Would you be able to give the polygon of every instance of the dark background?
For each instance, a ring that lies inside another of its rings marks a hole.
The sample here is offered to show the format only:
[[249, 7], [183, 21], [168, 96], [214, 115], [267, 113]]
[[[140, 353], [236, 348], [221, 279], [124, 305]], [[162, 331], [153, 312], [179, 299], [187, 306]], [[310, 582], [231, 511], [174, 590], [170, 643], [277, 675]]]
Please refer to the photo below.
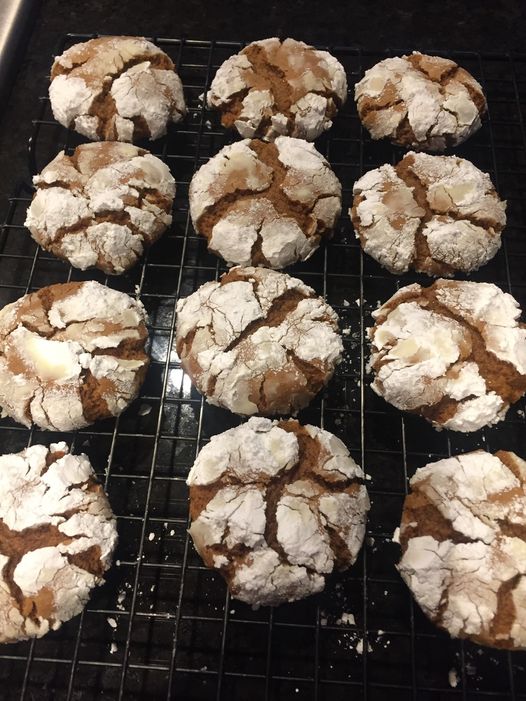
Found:
[[497, 52], [526, 50], [526, 0], [444, 0], [433, 2], [425, 0], [370, 0], [366, 2], [319, 0], [281, 0], [268, 3], [251, 0], [163, 0], [36, 0], [31, 32], [18, 61], [18, 74], [6, 105], [0, 107], [0, 215], [3, 221], [9, 195], [18, 181], [28, 179], [27, 142], [31, 132], [31, 119], [36, 115], [38, 98], [42, 92], [51, 59], [60, 37], [66, 32], [93, 32], [202, 39], [251, 40], [277, 35], [286, 36], [324, 45], [355, 45], [370, 49], [396, 48], [430, 50], [435, 48]]

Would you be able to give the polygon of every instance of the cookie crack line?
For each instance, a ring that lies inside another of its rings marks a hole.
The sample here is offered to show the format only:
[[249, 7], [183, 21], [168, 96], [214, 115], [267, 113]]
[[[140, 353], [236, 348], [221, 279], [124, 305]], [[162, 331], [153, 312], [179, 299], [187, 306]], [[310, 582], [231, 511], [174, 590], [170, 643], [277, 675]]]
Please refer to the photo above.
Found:
[[[500, 359], [488, 349], [480, 331], [464, 317], [457, 315], [448, 308], [439, 302], [431, 288], [423, 289], [422, 290], [424, 296], [432, 301], [435, 308], [441, 315], [454, 320], [469, 331], [471, 335], [473, 360], [477, 364], [480, 374], [486, 383], [489, 390], [494, 391], [503, 399], [510, 404], [514, 403], [523, 393], [523, 391], [511, 390], [503, 395], [502, 391], [497, 391], [498, 388], [502, 389], [498, 380], [502, 377], [503, 371], [511, 369], [514, 375], [519, 375], [518, 371], [512, 363]], [[487, 364], [486, 359], [488, 355], [497, 367], [493, 371]]]
[[[299, 290], [287, 290], [274, 299], [264, 318], [256, 319], [248, 324], [235, 339], [228, 344], [223, 351], [225, 353], [232, 351], [247, 338], [253, 335], [260, 327], [274, 327], [278, 326], [286, 319], [287, 315], [294, 311], [302, 300], [307, 299], [312, 299], [315, 293], [308, 295]], [[254, 289], [256, 298], [259, 300], [256, 289]]]
[[446, 216], [455, 221], [467, 221], [479, 228], [484, 228], [487, 232], [488, 228], [493, 228], [492, 222], [477, 217], [472, 214], [459, 212], [452, 208], [444, 212], [436, 211], [430, 204], [427, 198], [425, 184], [412, 168], [412, 162], [405, 168], [404, 159], [394, 167], [397, 175], [411, 191], [418, 206], [425, 211], [421, 218], [415, 234], [415, 248], [412, 263], [417, 270], [421, 269], [423, 262], [427, 259], [432, 260], [432, 266], [437, 274], [451, 274], [456, 268], [441, 261], [435, 261], [432, 257], [427, 240], [423, 232], [426, 224], [436, 216]]

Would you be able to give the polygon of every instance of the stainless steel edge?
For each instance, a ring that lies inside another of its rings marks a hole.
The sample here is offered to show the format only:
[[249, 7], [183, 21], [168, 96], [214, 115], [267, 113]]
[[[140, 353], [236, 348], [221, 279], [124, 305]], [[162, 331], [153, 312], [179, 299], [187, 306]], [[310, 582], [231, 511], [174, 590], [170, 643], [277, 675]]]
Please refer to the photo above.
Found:
[[19, 56], [23, 40], [29, 36], [30, 23], [42, 1], [39, 0], [0, 0], [0, 112], [5, 106], [5, 101], [12, 82], [16, 75], [16, 61]]

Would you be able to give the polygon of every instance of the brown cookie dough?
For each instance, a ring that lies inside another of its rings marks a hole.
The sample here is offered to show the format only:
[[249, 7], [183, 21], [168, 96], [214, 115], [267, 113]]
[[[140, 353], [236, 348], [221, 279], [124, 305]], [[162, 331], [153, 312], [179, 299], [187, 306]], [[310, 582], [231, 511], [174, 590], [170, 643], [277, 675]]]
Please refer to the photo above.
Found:
[[120, 274], [134, 266], [146, 248], [157, 240], [171, 223], [171, 212], [175, 191], [175, 181], [168, 167], [159, 159], [148, 152], [133, 145], [115, 142], [80, 144], [70, 157], [62, 151], [33, 180], [36, 187], [36, 193], [28, 210], [25, 224], [36, 241], [45, 249], [83, 270], [94, 266], [109, 274]]
[[274, 268], [282, 268], [299, 260], [306, 260], [316, 251], [322, 238], [329, 238], [341, 210], [341, 185], [323, 156], [307, 141], [279, 136], [274, 143], [248, 139], [226, 146], [199, 169], [191, 181], [189, 194], [190, 210], [195, 229], [208, 240], [209, 250], [222, 256], [228, 263], [244, 265], [261, 265]]
[[451, 277], [457, 270], [466, 273], [477, 269], [489, 261], [500, 248], [502, 230], [506, 222], [506, 203], [499, 198], [488, 175], [479, 170], [470, 162], [455, 156], [438, 156], [410, 152], [395, 166], [387, 164], [367, 173], [355, 183], [353, 188], [354, 200], [350, 213], [356, 233], [364, 250], [392, 273], [400, 274], [412, 269], [429, 275]]
[[217, 71], [207, 96], [208, 106], [220, 110], [222, 125], [228, 128], [234, 127], [244, 137], [271, 140], [280, 135], [296, 137], [312, 141], [332, 125], [332, 120], [347, 97], [347, 84], [344, 68], [329, 52], [317, 50], [302, 42], [291, 39], [270, 38], [249, 44], [239, 53], [229, 58]]
[[467, 638], [478, 644], [507, 649], [526, 649], [526, 462], [512, 452], [498, 451], [495, 455], [479, 450], [429, 464], [418, 470], [411, 480], [411, 492], [405, 500], [400, 531], [402, 557], [398, 566], [401, 575], [424, 612], [433, 622], [454, 637]]
[[385, 59], [366, 71], [363, 79], [355, 85], [355, 98], [360, 119], [371, 135], [373, 139], [388, 138], [394, 143], [420, 150], [439, 151], [456, 146], [464, 141], [481, 127], [481, 116], [486, 112], [486, 101], [480, 85], [468, 72], [449, 59], [414, 52], [408, 56]]
[[399, 409], [422, 415], [435, 426], [463, 432], [474, 431], [502, 420], [511, 405], [526, 393], [526, 326], [518, 321], [521, 311], [515, 299], [492, 284], [439, 279], [427, 289], [415, 284], [402, 288], [373, 314], [376, 323], [368, 332], [372, 347], [370, 365], [375, 377], [371, 387], [378, 394]]
[[91, 140], [132, 141], [146, 138], [157, 139], [165, 134], [168, 122], [178, 122], [187, 114], [181, 81], [170, 58], [151, 42], [142, 37], [120, 36], [107, 36], [76, 44], [56, 58], [52, 67], [49, 95], [54, 116], [63, 126], [73, 129]]
[[49, 630], [57, 630], [62, 624], [81, 612], [88, 600], [91, 589], [103, 583], [103, 574], [109, 568], [117, 539], [116, 523], [104, 491], [97, 482], [88, 458], [84, 455], [71, 455], [65, 442], [49, 446], [34, 445], [16, 454], [0, 455], [0, 643], [6, 643], [44, 636]]
[[329, 381], [340, 358], [343, 347], [337, 328], [337, 316], [329, 305], [298, 279], [265, 268], [235, 267], [218, 281], [205, 283], [195, 293], [177, 303], [176, 349], [184, 369], [209, 402], [243, 415], [261, 414], [266, 415], [289, 414], [304, 408]]
[[0, 406], [5, 414], [28, 427], [33, 423], [46, 430], [68, 431], [86, 426], [100, 419], [119, 415], [136, 396], [146, 373], [149, 360], [144, 349], [147, 338], [146, 315], [141, 303], [124, 293], [111, 289], [93, 281], [51, 285], [25, 296], [0, 310]]
[[207, 566], [218, 570], [225, 579], [233, 597], [257, 607], [297, 600], [323, 590], [326, 576], [334, 570], [345, 570], [355, 562], [363, 541], [369, 501], [362, 471], [349, 454], [345, 445], [331, 433], [310, 425], [302, 426], [295, 420], [272, 421], [262, 418], [251, 418], [248, 422], [215, 436], [200, 452], [189, 474], [191, 526], [189, 530], [196, 548]]

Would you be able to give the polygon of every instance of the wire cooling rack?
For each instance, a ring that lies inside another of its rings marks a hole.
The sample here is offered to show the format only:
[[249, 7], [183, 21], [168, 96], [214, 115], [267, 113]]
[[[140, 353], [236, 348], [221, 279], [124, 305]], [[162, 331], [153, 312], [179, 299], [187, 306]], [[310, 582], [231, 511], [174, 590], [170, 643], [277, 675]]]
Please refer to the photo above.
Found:
[[[299, 416], [302, 421], [322, 425], [342, 438], [366, 472], [372, 502], [366, 542], [355, 567], [330, 579], [324, 593], [298, 603], [256, 611], [228, 597], [221, 577], [203, 567], [189, 540], [186, 475], [199, 449], [211, 436], [239, 422], [231, 413], [206, 405], [182, 371], [173, 347], [175, 301], [225, 270], [191, 228], [187, 203], [188, 184], [194, 171], [233, 137], [199, 101], [219, 65], [242, 44], [154, 38], [174, 60], [183, 80], [189, 113], [184, 123], [148, 147], [171, 167], [178, 185], [173, 228], [151, 250], [143, 262], [126, 276], [108, 278], [94, 271], [80, 272], [39, 250], [22, 225], [32, 192], [27, 182], [13, 195], [0, 240], [0, 301], [2, 305], [46, 284], [94, 278], [141, 298], [149, 314], [152, 363], [139, 399], [117, 420], [105, 421], [71, 435], [27, 430], [4, 418], [0, 423], [1, 452], [18, 451], [30, 443], [56, 441], [59, 436], [88, 454], [105, 486], [118, 519], [120, 545], [106, 584], [95, 592], [83, 614], [40, 640], [0, 647], [1, 699], [97, 700], [174, 699], [178, 701], [241, 700], [383, 701], [526, 700], [526, 654], [495, 651], [452, 639], [439, 631], [421, 614], [394, 568], [400, 552], [391, 535], [399, 521], [408, 478], [422, 464], [448, 455], [482, 447], [492, 451], [503, 448], [526, 456], [526, 428], [523, 402], [517, 403], [498, 427], [467, 435], [435, 431], [420, 418], [401, 414], [376, 397], [368, 385], [365, 329], [371, 323], [370, 312], [400, 287], [416, 280], [428, 285], [429, 279], [414, 275], [395, 278], [359, 251], [348, 216], [343, 214], [333, 240], [307, 262], [289, 270], [318, 290], [338, 312], [344, 332], [345, 358], [326, 392]], [[482, 129], [456, 152], [490, 173], [501, 195], [508, 200], [508, 225], [500, 254], [471, 279], [495, 282], [526, 306], [526, 134], [526, 56], [437, 52], [456, 59], [483, 84], [490, 107]], [[403, 157], [403, 150], [370, 140], [361, 127], [351, 98], [332, 127], [317, 143], [343, 184], [345, 213], [348, 208], [353, 181], [367, 170]], [[30, 145], [30, 168], [38, 172], [61, 148], [72, 150], [81, 140], [53, 122], [47, 97], [41, 97]], [[351, 89], [367, 67], [399, 51], [369, 52], [347, 47], [330, 48], [346, 68]], [[67, 35], [56, 51], [92, 36]], [[48, 91], [42, 76], [42, 95]]]

